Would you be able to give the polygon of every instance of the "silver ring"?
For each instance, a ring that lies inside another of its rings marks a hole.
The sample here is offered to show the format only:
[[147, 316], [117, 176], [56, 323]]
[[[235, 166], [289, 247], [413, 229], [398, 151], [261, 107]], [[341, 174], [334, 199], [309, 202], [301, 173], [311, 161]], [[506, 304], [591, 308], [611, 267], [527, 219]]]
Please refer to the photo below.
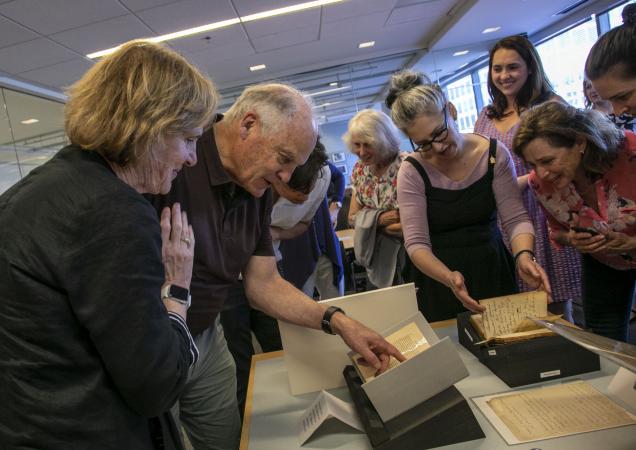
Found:
[[186, 243], [187, 246], [190, 247], [191, 243], [190, 239], [186, 237], [186, 238], [181, 237], [180, 240], [185, 243]]

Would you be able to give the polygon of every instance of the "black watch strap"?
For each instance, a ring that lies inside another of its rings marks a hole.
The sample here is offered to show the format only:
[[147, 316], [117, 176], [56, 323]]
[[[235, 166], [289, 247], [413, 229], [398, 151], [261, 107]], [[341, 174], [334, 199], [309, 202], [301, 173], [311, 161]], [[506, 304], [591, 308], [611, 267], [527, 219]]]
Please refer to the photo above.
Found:
[[324, 332], [328, 334], [335, 335], [335, 333], [332, 328], [331, 323], [331, 319], [334, 314], [338, 312], [347, 315], [341, 308], [335, 306], [331, 306], [326, 309], [321, 322], [321, 327]]

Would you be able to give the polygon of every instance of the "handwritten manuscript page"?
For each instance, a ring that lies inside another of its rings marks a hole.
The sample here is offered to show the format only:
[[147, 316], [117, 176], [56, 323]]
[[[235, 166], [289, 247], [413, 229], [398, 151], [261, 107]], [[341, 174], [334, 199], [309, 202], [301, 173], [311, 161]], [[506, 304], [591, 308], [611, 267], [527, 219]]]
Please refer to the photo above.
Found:
[[[546, 387], [489, 397], [485, 402], [499, 420], [493, 423], [503, 437], [511, 444], [558, 437], [622, 426], [636, 424], [635, 417], [584, 381], [580, 381]], [[502, 431], [498, 423], [506, 428]], [[479, 407], [483, 407], [476, 401]]]

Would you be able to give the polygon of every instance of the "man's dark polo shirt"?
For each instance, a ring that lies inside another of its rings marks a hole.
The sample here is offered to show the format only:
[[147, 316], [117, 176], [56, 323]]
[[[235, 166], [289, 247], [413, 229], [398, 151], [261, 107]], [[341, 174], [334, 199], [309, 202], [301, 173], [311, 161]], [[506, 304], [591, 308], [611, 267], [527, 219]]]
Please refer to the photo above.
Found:
[[159, 213], [164, 206], [170, 206], [177, 201], [181, 204], [182, 210], [186, 211], [196, 239], [192, 282], [191, 286], [192, 304], [188, 312], [187, 322], [193, 335], [200, 333], [209, 327], [222, 309], [230, 288], [234, 284], [252, 256], [274, 256], [269, 228], [272, 205], [270, 189], [260, 198], [255, 198], [231, 180], [221, 163], [212, 128], [204, 133], [197, 143], [197, 164], [193, 167], [185, 167], [173, 182], [171, 192], [164, 196], [153, 196], [151, 200]]

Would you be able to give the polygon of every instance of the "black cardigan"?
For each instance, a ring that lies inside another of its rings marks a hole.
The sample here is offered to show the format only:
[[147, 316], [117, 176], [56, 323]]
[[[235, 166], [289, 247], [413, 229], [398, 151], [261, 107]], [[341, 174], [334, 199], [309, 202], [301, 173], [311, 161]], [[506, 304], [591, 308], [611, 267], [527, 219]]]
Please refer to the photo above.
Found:
[[141, 195], [117, 178], [102, 156], [70, 146], [62, 150], [50, 161], [33, 171], [0, 197], [0, 448], [95, 449], [146, 449], [155, 447], [148, 420], [170, 409], [182, 390], [192, 358], [186, 331], [171, 321], [159, 296], [164, 277], [161, 255], [160, 228], [155, 211]]

